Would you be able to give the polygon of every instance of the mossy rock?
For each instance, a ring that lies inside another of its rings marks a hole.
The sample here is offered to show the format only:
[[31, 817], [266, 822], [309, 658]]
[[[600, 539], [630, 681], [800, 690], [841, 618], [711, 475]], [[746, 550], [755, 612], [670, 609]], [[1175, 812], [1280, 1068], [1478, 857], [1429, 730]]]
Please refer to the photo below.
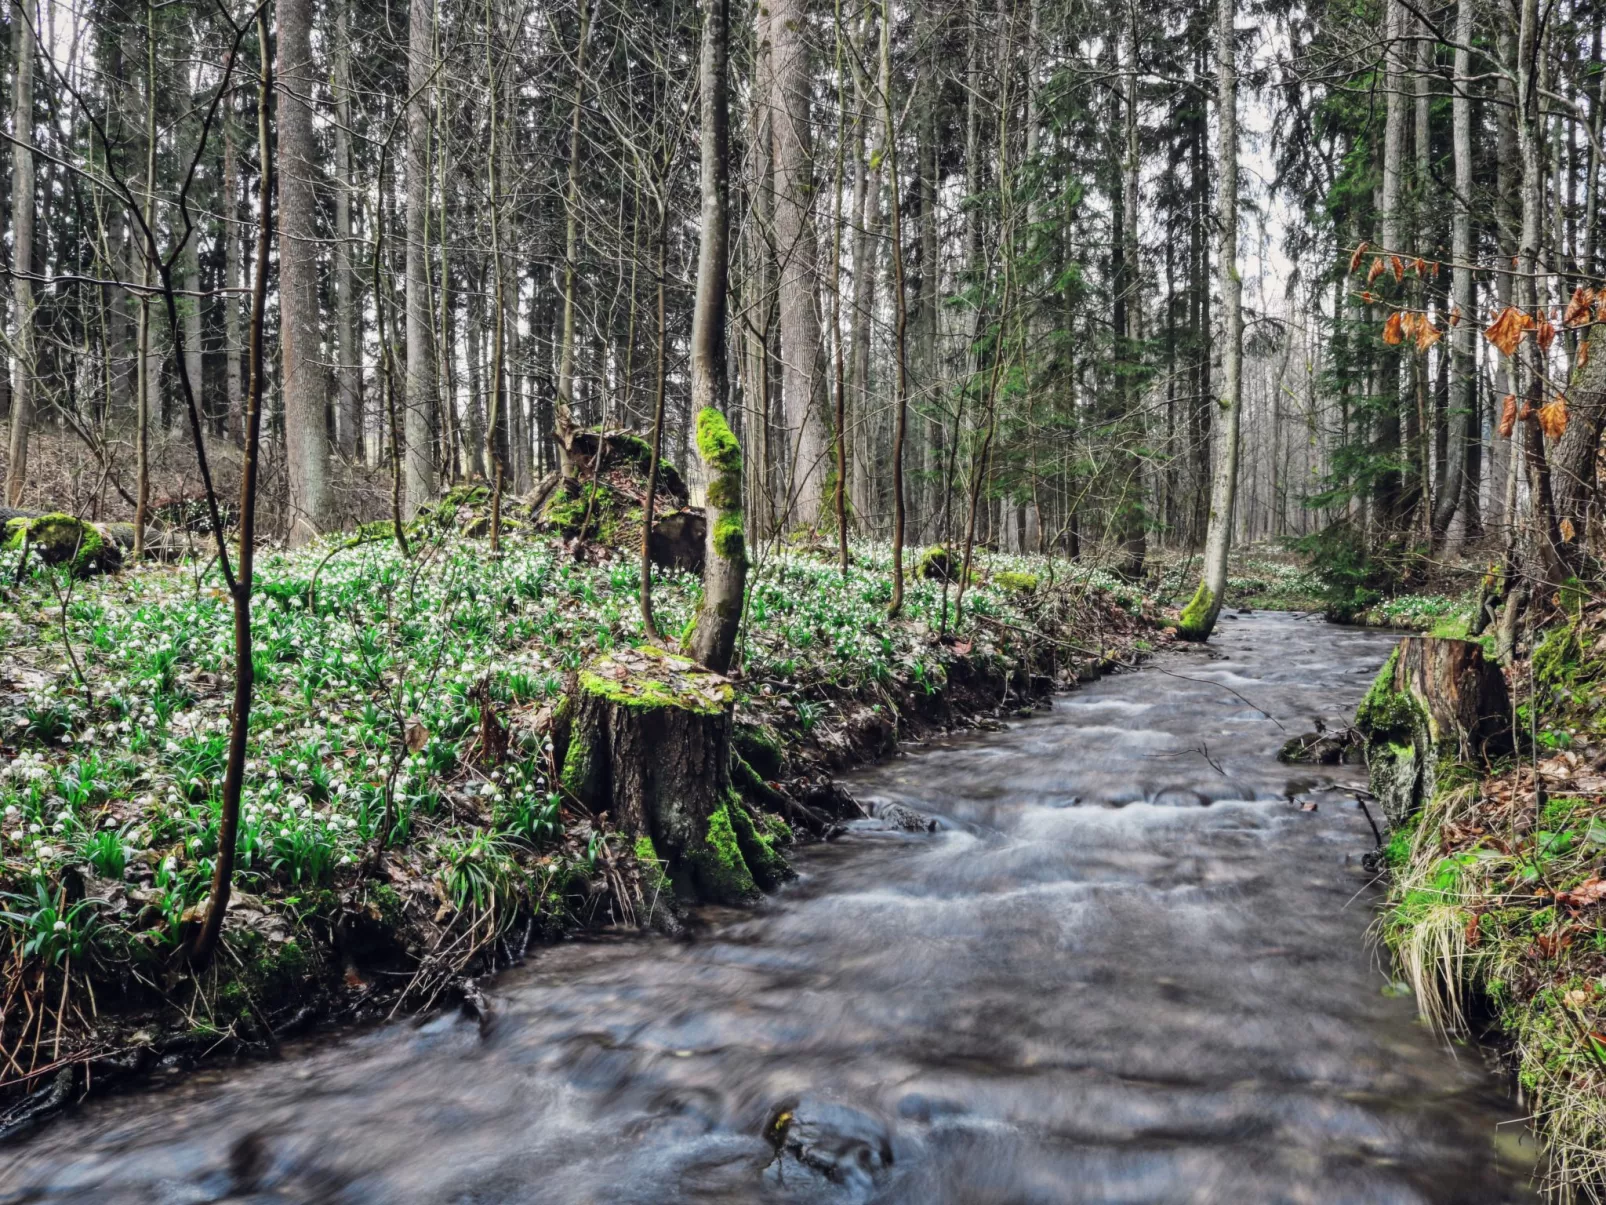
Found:
[[952, 583], [957, 581], [962, 568], [962, 559], [950, 549], [942, 546], [931, 546], [923, 552], [916, 563], [914, 573], [918, 579]]
[[710, 902], [747, 904], [790, 873], [769, 832], [757, 830], [731, 783], [734, 688], [728, 679], [652, 645], [600, 655], [578, 673], [574, 690], [573, 717], [563, 757], [561, 782], [565, 791], [595, 814], [606, 813], [612, 824], [635, 839], [639, 861], [649, 848], [681, 895]]
[[1011, 571], [1000, 571], [991, 575], [990, 582], [1001, 589], [1015, 593], [1034, 593], [1039, 587], [1040, 581], [1037, 575], [1028, 573]]
[[83, 578], [96, 573], [117, 571], [122, 566], [122, 554], [117, 544], [95, 525], [64, 513], [51, 513], [32, 517], [14, 517], [5, 522], [4, 548], [11, 551], [26, 549], [46, 565], [68, 564], [74, 577]]

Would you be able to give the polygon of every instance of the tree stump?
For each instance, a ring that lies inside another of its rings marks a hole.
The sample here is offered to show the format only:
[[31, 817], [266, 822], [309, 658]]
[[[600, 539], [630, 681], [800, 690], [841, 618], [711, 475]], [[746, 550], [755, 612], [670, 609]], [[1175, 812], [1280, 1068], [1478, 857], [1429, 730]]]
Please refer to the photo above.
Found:
[[1356, 725], [1365, 736], [1370, 783], [1390, 823], [1397, 825], [1413, 814], [1435, 792], [1440, 762], [1484, 760], [1510, 751], [1512, 744], [1510, 700], [1500, 667], [1485, 659], [1480, 643], [1430, 637], [1410, 637], [1403, 639], [1379, 673], [1356, 715]]
[[730, 772], [734, 690], [729, 680], [688, 660], [652, 646], [600, 655], [579, 672], [565, 749], [561, 750], [563, 788], [594, 813], [608, 812], [615, 826], [635, 838], [638, 857], [662, 861], [679, 895], [720, 903], [749, 903], [791, 874], [788, 866], [732, 786]]

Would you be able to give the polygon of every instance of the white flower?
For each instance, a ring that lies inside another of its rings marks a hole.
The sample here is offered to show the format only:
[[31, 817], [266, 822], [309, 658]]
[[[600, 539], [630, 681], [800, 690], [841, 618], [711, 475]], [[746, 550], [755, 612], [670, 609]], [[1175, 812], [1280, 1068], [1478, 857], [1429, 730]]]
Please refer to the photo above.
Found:
[[52, 927], [55, 932], [62, 932], [66, 931], [68, 927], [66, 921], [57, 919]]
[[37, 855], [40, 860], [49, 860], [55, 856], [55, 851], [50, 845], [40, 845], [37, 850]]
[[173, 872], [177, 865], [176, 860], [173, 856], [169, 856], [162, 862], [162, 869], [169, 873]]

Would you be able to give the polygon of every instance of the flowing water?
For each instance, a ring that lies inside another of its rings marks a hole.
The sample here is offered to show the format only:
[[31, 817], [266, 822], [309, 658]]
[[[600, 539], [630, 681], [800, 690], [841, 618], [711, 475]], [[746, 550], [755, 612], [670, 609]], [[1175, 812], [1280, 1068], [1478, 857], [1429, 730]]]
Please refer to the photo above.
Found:
[[902, 758], [852, 780], [861, 797], [938, 816], [935, 835], [866, 826], [797, 858], [802, 878], [756, 912], [704, 914], [692, 940], [581, 941], [543, 952], [491, 985], [497, 1020], [487, 1033], [456, 1015], [296, 1045], [285, 1062], [212, 1071], [163, 1090], [95, 1103], [0, 1156], [0, 1201], [521, 1202], [1229, 1202], [1531, 1202], [1532, 1148], [1516, 1106], [1475, 1048], [1450, 1051], [1415, 1023], [1413, 1001], [1395, 996], [1366, 936], [1376, 895], [1360, 861], [1373, 842], [1365, 817], [1335, 788], [1357, 773], [1280, 766], [1272, 756], [1285, 736], [1350, 714], [1392, 639], [1274, 615], [1225, 618], [1211, 657], [1174, 654], [1056, 700], [1052, 713]]

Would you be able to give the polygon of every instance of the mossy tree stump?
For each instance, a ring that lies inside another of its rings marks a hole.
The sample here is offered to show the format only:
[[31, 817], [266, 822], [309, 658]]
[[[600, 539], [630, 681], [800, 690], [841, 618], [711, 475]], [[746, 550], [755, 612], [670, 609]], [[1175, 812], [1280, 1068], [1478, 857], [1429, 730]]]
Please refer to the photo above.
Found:
[[1486, 759], [1508, 752], [1512, 746], [1510, 700], [1500, 667], [1485, 659], [1480, 643], [1430, 637], [1407, 637], [1392, 653], [1357, 711], [1356, 726], [1365, 736], [1371, 788], [1392, 825], [1407, 820], [1435, 791], [1441, 762]]
[[579, 673], [562, 765], [564, 790], [595, 813], [608, 812], [614, 825], [636, 839], [636, 848], [663, 862], [679, 894], [723, 904], [751, 902], [790, 873], [767, 833], [759, 831], [733, 787], [730, 773], [734, 695], [730, 680], [654, 646], [599, 655]]

